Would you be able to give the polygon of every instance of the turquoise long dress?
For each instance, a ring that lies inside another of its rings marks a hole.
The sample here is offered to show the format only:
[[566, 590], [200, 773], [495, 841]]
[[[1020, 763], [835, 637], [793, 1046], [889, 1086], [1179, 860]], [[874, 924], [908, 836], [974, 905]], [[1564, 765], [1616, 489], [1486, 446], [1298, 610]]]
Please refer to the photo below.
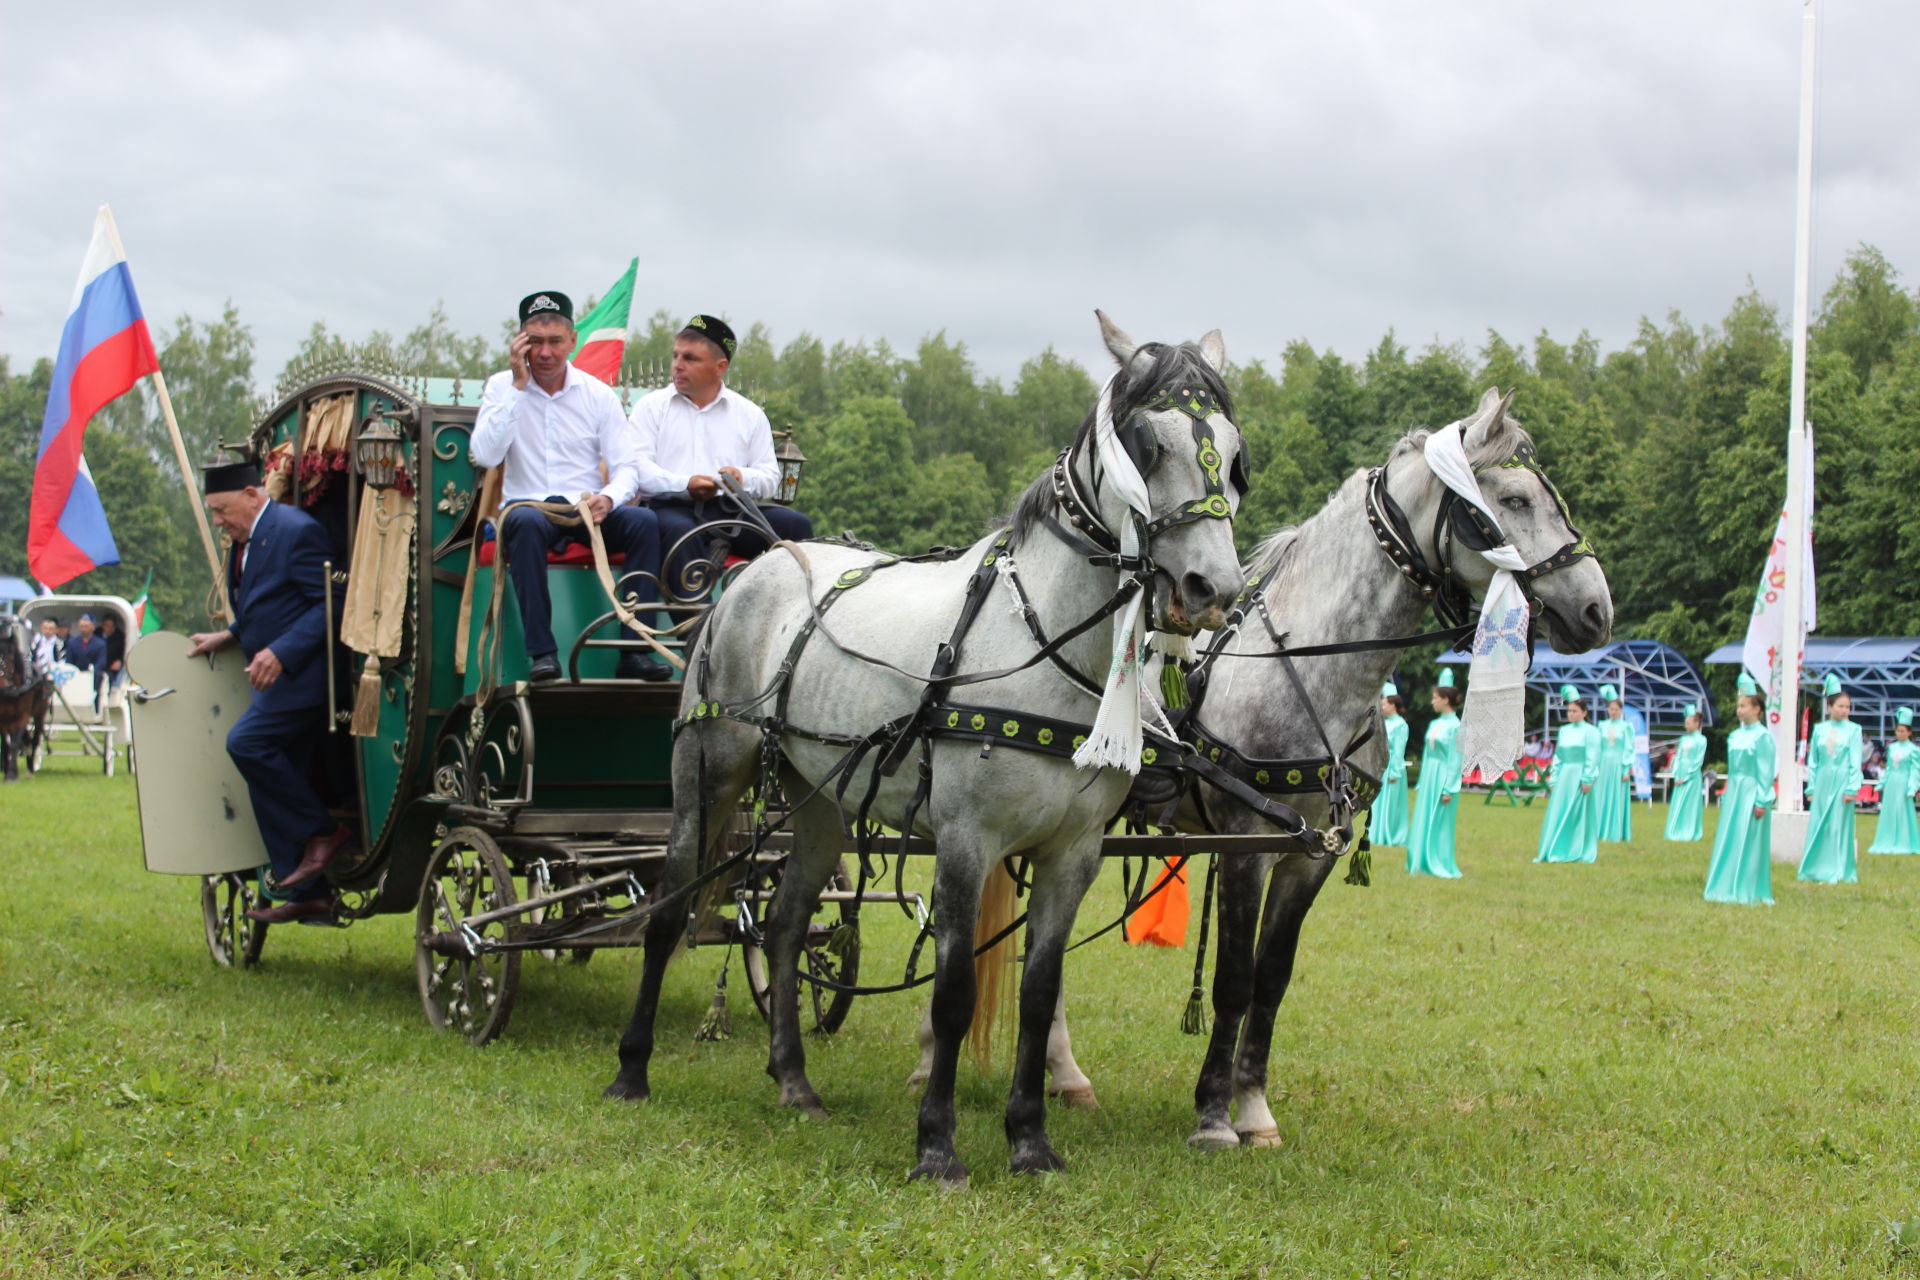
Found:
[[1372, 807], [1369, 823], [1369, 842], [1375, 846], [1405, 846], [1408, 841], [1409, 790], [1407, 782], [1406, 751], [1409, 735], [1408, 723], [1403, 716], [1395, 715], [1383, 719], [1388, 754], [1380, 793]]
[[1592, 791], [1599, 842], [1627, 842], [1631, 840], [1631, 768], [1634, 755], [1635, 737], [1630, 723], [1623, 718], [1618, 720], [1602, 720], [1597, 725], [1600, 741], [1597, 780]]
[[[1598, 833], [1595, 810], [1600, 776], [1600, 731], [1592, 722], [1564, 723], [1558, 732], [1548, 780], [1550, 796], [1535, 862], [1593, 862], [1597, 861]], [[1591, 792], [1582, 792], [1583, 785], [1597, 788]]]
[[1881, 795], [1879, 816], [1869, 854], [1920, 854], [1920, 823], [1916, 823], [1914, 795], [1920, 788], [1920, 744], [1910, 740], [1905, 742], [1895, 741], [1888, 745], [1886, 768], [1880, 781]]
[[1857, 883], [1855, 812], [1854, 799], [1863, 783], [1863, 744], [1860, 726], [1850, 721], [1827, 719], [1814, 726], [1809, 747], [1809, 764], [1812, 776], [1805, 850], [1798, 872], [1799, 880], [1823, 883]]
[[[1460, 878], [1455, 851], [1455, 831], [1462, 772], [1457, 740], [1460, 723], [1459, 716], [1449, 711], [1436, 717], [1427, 727], [1421, 761], [1421, 783], [1414, 803], [1408, 838], [1407, 870], [1411, 874], [1424, 874], [1447, 878]], [[1446, 803], [1441, 803], [1441, 796], [1453, 797]]]
[[1674, 842], [1694, 842], [1703, 839], [1703, 768], [1708, 742], [1703, 734], [1696, 732], [1683, 735], [1677, 746], [1673, 767], [1672, 784], [1664, 839]]
[[[1703, 896], [1707, 901], [1771, 905], [1771, 813], [1774, 805], [1775, 747], [1773, 737], [1763, 724], [1738, 726], [1728, 737], [1728, 784], [1721, 798], [1719, 820]], [[1753, 816], [1756, 805], [1764, 811], [1761, 817]]]

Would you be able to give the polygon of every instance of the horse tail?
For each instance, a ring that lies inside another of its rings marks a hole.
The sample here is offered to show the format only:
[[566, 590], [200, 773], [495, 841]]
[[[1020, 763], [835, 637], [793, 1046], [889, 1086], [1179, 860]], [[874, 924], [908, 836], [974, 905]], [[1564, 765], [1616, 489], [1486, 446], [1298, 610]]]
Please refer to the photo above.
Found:
[[1014, 973], [1018, 934], [1011, 934], [984, 952], [978, 949], [990, 939], [1008, 928], [1017, 916], [1017, 885], [1010, 869], [1004, 861], [991, 868], [983, 886], [975, 937], [976, 1006], [967, 1041], [969, 1054], [983, 1072], [991, 1072], [994, 1036], [1001, 1031], [1012, 1044], [1017, 1004], [1017, 987]]

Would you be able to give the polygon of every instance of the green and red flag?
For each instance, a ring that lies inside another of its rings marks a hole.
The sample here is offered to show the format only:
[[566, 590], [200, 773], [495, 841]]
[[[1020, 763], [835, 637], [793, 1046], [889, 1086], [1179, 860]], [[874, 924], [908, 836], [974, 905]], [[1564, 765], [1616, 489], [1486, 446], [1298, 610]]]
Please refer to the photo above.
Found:
[[139, 596], [132, 604], [135, 620], [135, 635], [142, 636], [161, 630], [163, 624], [156, 609], [150, 606], [149, 596], [153, 572], [149, 570], [145, 584]]
[[617, 385], [627, 335], [638, 260], [636, 256], [619, 280], [588, 314], [577, 321], [576, 326], [580, 341], [572, 357], [575, 367], [596, 377], [610, 385]]

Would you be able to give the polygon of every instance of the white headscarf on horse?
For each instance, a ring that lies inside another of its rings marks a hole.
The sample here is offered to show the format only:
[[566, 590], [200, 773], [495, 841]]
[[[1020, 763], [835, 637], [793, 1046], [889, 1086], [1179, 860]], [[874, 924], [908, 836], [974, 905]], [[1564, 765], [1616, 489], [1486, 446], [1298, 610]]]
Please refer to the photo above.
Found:
[[[1529, 664], [1526, 639], [1531, 608], [1515, 575], [1528, 565], [1512, 544], [1505, 543], [1480, 553], [1495, 569], [1484, 599], [1473, 644], [1469, 675], [1470, 693], [1458, 739], [1463, 774], [1479, 767], [1483, 777], [1497, 777], [1511, 766], [1520, 753], [1524, 734], [1525, 677]], [[1448, 488], [1479, 510], [1496, 529], [1500, 528], [1496, 512], [1487, 504], [1462, 442], [1461, 422], [1430, 434], [1423, 450], [1428, 467]]]
[[[1145, 611], [1152, 587], [1144, 582], [1115, 616], [1110, 668], [1095, 720], [1086, 740], [1071, 757], [1077, 767], [1117, 767], [1137, 776], [1142, 763], [1143, 735], [1142, 703], [1150, 708], [1168, 737], [1174, 736], [1156, 704], [1145, 692], [1157, 684], [1157, 668], [1150, 672], [1143, 646]], [[1134, 559], [1146, 553], [1140, 542], [1140, 529], [1153, 518], [1147, 483], [1116, 436], [1112, 416], [1112, 395], [1118, 372], [1104, 385], [1095, 410], [1093, 439], [1105, 483], [1113, 487], [1139, 519], [1128, 519], [1119, 533], [1121, 556]], [[1154, 632], [1155, 655], [1177, 652], [1186, 645], [1185, 638]]]

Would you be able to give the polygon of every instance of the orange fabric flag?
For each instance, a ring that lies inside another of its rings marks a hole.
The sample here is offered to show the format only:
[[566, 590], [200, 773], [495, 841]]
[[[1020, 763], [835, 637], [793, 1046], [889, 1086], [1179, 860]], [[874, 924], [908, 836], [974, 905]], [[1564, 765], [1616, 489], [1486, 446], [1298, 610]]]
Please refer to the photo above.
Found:
[[1124, 933], [1131, 944], [1145, 943], [1174, 948], [1184, 947], [1190, 909], [1186, 873], [1186, 858], [1163, 871], [1154, 891], [1127, 921]]

